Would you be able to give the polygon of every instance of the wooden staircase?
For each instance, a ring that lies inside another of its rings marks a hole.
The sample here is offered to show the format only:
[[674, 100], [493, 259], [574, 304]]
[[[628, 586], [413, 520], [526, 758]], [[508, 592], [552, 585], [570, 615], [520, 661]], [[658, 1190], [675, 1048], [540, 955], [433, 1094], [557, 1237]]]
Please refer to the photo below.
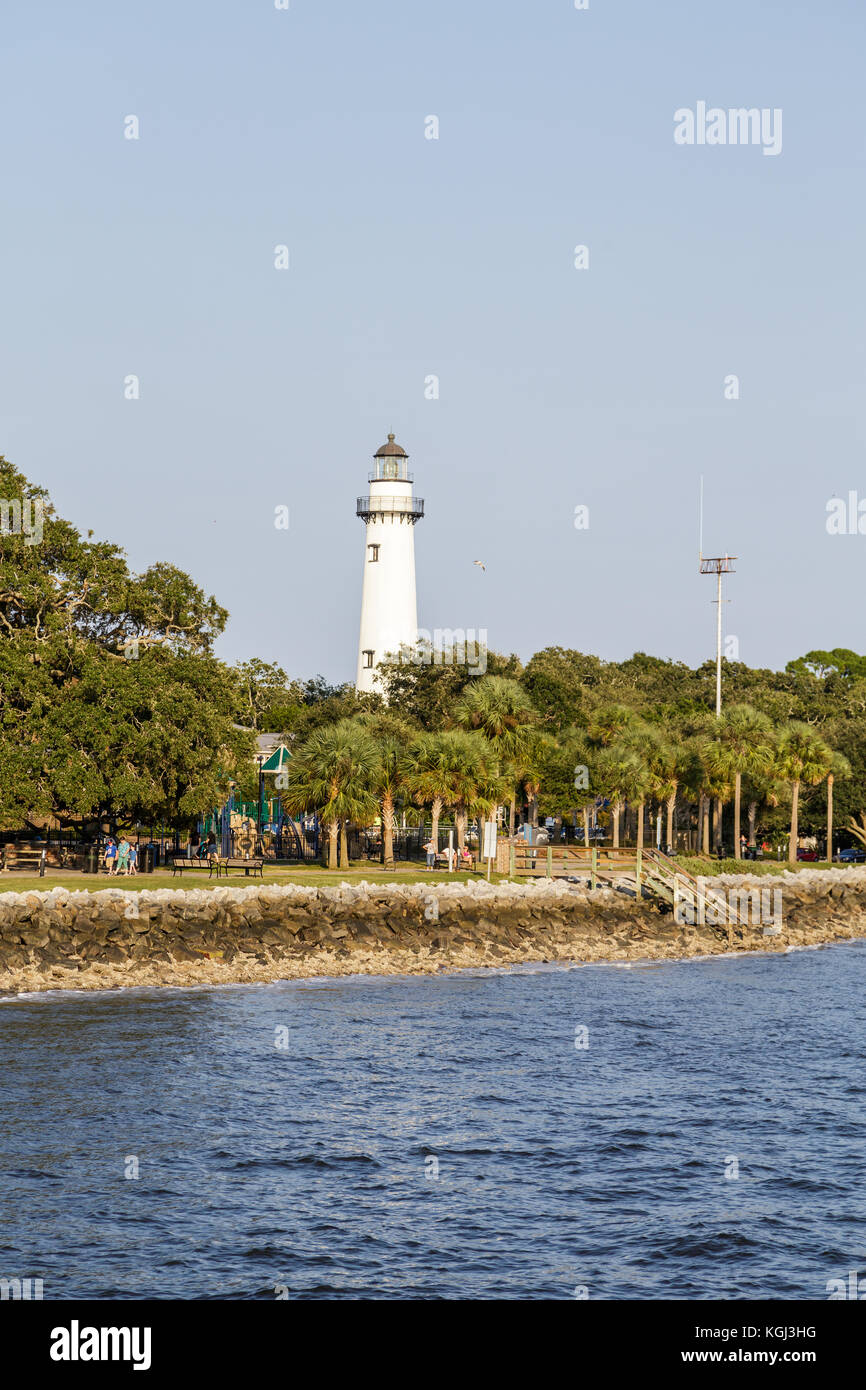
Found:
[[535, 845], [516, 842], [509, 845], [509, 875], [513, 878], [585, 878], [591, 889], [601, 886], [611, 887], [638, 897], [650, 896], [669, 904], [683, 923], [701, 926], [707, 924], [746, 927], [750, 926], [748, 908], [744, 913], [733, 897], [707, 886], [705, 878], [692, 875], [655, 850], [588, 847], [572, 845]]

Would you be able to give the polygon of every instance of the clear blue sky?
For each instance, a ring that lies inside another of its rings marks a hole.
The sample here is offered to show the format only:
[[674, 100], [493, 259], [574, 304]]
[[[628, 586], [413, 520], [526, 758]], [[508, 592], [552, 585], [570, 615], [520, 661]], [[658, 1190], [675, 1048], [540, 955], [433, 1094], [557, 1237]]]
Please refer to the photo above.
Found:
[[[593, 0], [583, 13], [569, 0], [293, 0], [285, 13], [268, 0], [6, 1], [0, 115], [4, 212], [0, 224], [0, 451], [49, 490], [63, 515], [124, 546], [135, 569], [163, 559], [182, 565], [232, 612], [220, 654], [279, 661], [292, 675], [354, 678], [363, 555], [363, 525], [353, 514], [373, 453], [391, 429], [408, 451], [428, 515], [416, 531], [421, 626], [487, 628], [491, 647], [524, 656], [553, 643], [620, 659], [639, 649], [696, 663], [714, 653], [713, 581], [697, 577], [698, 475], [706, 475], [705, 552], [739, 555], [724, 619], [748, 664], [777, 666], [813, 647], [866, 647], [862, 602], [866, 536], [828, 536], [826, 500], [866, 487], [864, 460], [864, 7], [861, 0]], [[783, 151], [775, 159], [752, 147], [677, 147], [672, 113], [698, 102], [783, 109]], [[273, 269], [274, 245], [290, 246], [291, 270]], [[140, 376], [141, 400], [124, 400], [124, 377]], [[575, 244], [590, 246], [590, 269], [573, 269]], [[739, 375], [740, 400], [724, 401], [724, 377]], [[574, 530], [575, 505], [590, 506], [590, 530]], [[291, 508], [289, 532], [273, 528], [276, 505]], [[439, 375], [440, 400], [424, 400], [424, 378]], [[128, 114], [140, 118], [140, 140], [123, 137]], [[423, 138], [429, 114], [440, 119], [439, 141]]]

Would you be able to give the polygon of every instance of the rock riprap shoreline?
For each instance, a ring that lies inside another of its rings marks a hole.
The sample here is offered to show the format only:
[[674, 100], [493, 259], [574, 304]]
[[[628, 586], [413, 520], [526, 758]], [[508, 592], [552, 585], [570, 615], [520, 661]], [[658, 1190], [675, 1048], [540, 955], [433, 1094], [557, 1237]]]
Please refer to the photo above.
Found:
[[254, 982], [353, 974], [412, 974], [526, 962], [664, 960], [742, 950], [776, 951], [866, 936], [866, 869], [787, 872], [778, 876], [722, 875], [706, 881], [713, 889], [781, 888], [783, 923], [780, 935], [765, 937], [761, 926], [683, 925], [651, 899], [637, 900], [619, 891], [554, 880], [489, 885], [484, 882], [409, 885], [345, 884], [338, 887], [267, 886], [124, 891], [119, 885], [96, 893], [58, 888], [43, 892], [0, 892], [0, 992], [7, 994], [49, 989], [90, 989]]

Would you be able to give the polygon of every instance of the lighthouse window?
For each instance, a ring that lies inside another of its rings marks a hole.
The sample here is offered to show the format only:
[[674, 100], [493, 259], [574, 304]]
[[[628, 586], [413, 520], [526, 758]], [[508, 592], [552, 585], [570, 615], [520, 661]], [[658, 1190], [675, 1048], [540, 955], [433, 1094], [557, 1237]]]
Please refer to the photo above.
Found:
[[370, 649], [365, 649], [362, 654], [363, 656], [363, 667], [370, 670], [373, 666], [373, 661], [374, 651]]
[[378, 562], [379, 558], [379, 544], [372, 544], [367, 546], [368, 552], [368, 562], [372, 563], [374, 562]]

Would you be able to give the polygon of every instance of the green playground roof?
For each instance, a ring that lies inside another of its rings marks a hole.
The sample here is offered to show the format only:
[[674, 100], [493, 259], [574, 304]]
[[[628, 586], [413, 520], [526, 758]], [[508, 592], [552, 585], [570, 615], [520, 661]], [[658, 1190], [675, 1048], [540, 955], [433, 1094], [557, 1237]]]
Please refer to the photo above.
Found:
[[263, 773], [279, 773], [291, 758], [291, 754], [287, 746], [281, 743], [274, 749], [270, 755], [261, 765], [261, 769]]

